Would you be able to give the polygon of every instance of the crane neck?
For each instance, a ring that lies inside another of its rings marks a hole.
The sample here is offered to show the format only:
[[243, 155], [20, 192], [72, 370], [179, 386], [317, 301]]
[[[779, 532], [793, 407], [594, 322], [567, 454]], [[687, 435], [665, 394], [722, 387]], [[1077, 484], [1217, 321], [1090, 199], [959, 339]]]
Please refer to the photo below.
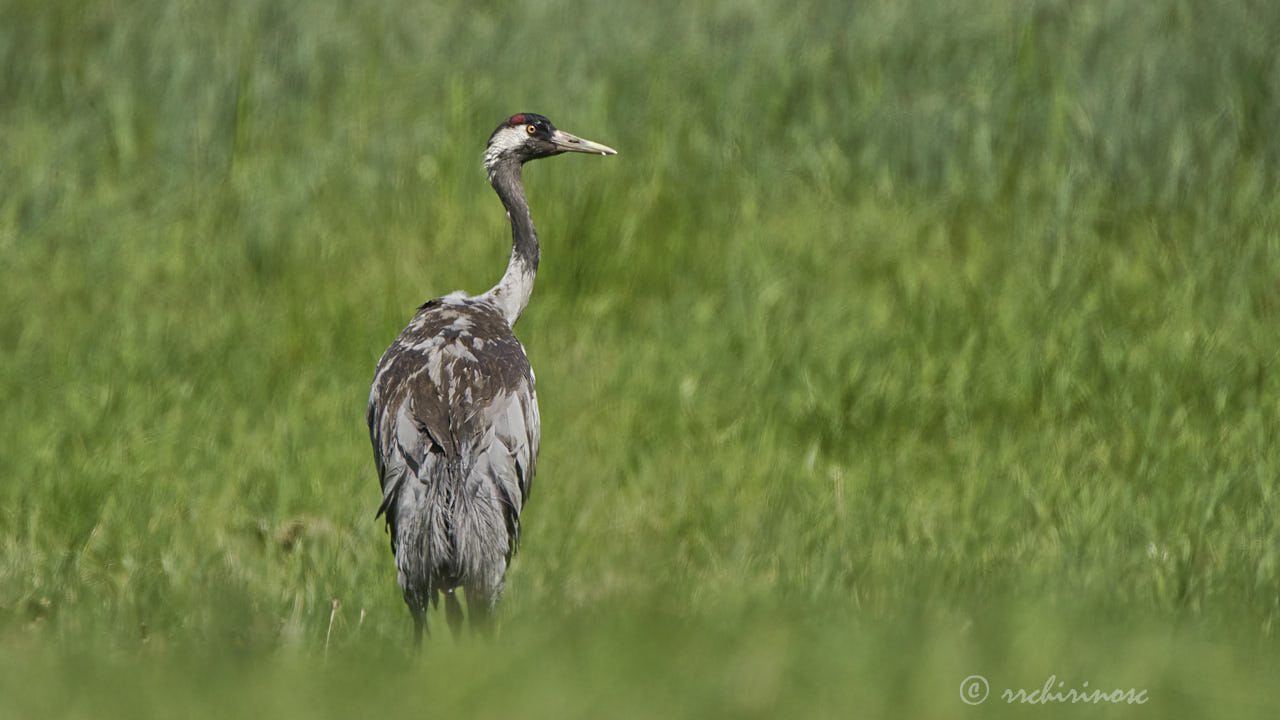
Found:
[[505, 207], [512, 227], [513, 248], [506, 271], [498, 283], [479, 298], [496, 307], [510, 326], [514, 326], [530, 299], [540, 258], [539, 244], [521, 179], [521, 162], [511, 158], [502, 158], [487, 167], [491, 184]]

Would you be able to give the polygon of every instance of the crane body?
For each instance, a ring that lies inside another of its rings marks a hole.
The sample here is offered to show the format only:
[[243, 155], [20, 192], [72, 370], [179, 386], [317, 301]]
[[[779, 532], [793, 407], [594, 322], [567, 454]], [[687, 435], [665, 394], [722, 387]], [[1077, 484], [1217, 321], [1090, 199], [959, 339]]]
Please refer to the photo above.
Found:
[[444, 597], [448, 622], [457, 635], [464, 617], [455, 590], [463, 588], [472, 625], [485, 628], [503, 593], [506, 570], [520, 539], [520, 514], [529, 495], [540, 443], [540, 427], [533, 370], [512, 328], [529, 301], [539, 261], [539, 245], [521, 180], [521, 167], [526, 161], [568, 152], [615, 154], [612, 149], [557, 130], [544, 116], [524, 112], [508, 119], [492, 133], [484, 156], [488, 176], [512, 223], [513, 250], [502, 280], [487, 292], [474, 298], [458, 292], [425, 303], [380, 359], [370, 394], [367, 417], [383, 497], [377, 513], [386, 518], [400, 586], [414, 621], [416, 643], [426, 630], [426, 611]]

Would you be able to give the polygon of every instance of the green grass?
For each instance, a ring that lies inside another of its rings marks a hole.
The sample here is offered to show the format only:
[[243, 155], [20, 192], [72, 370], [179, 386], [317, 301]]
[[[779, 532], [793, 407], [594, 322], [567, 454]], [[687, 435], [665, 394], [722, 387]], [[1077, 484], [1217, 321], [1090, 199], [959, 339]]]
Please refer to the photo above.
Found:
[[[1280, 210], [1280, 6], [1251, 2], [921, 2], [524, 3], [4, 2], [0, 18], [0, 717], [462, 716], [607, 717], [1274, 717], [1280, 707]], [[565, 157], [533, 164], [524, 173], [544, 247], [538, 287], [518, 330], [539, 377], [543, 450], [496, 642], [454, 641], [438, 629], [421, 661], [405, 656], [410, 629], [381, 523], [363, 410], [375, 361], [421, 301], [460, 288], [478, 294], [500, 276], [509, 248], [505, 218], [479, 167], [484, 139], [502, 117], [525, 109], [621, 151], [617, 158]], [[1040, 688], [1051, 674], [1071, 686], [1148, 689], [1148, 705], [1006, 707], [1001, 690]], [[960, 680], [976, 673], [988, 677], [993, 695], [979, 710], [960, 702]]]

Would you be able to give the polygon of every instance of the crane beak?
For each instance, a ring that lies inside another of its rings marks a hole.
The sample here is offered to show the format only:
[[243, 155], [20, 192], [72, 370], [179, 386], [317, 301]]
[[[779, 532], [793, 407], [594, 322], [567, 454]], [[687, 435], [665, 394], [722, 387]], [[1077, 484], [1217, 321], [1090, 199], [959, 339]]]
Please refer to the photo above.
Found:
[[612, 155], [617, 154], [615, 150], [607, 146], [587, 140], [557, 129], [550, 139], [552, 144], [561, 152], [575, 152], [606, 155]]

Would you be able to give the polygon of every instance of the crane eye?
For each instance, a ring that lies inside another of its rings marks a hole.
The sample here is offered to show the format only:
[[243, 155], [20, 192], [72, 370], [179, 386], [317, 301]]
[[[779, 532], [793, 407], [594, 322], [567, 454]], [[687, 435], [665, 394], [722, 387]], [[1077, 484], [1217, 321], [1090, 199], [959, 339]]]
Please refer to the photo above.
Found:
[[532, 135], [536, 133], [538, 128], [531, 124], [526, 126], [526, 130], [528, 134]]

